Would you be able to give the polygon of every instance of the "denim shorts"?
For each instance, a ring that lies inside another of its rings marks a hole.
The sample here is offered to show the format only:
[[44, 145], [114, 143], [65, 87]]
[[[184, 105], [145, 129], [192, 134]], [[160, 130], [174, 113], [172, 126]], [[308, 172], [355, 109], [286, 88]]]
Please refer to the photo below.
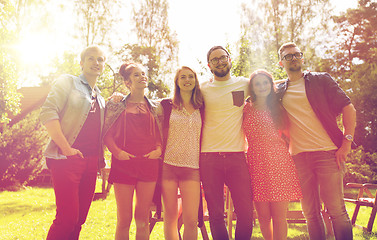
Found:
[[163, 165], [162, 174], [162, 179], [165, 180], [184, 181], [190, 181], [188, 180], [196, 181], [200, 181], [200, 176], [199, 169], [190, 168], [186, 167], [179, 167], [164, 163]]

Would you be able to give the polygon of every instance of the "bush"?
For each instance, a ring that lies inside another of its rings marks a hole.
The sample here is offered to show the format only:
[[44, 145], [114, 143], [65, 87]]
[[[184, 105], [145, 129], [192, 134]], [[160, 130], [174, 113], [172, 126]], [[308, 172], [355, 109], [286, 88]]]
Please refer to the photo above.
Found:
[[373, 153], [365, 152], [362, 146], [360, 146], [356, 149], [352, 150], [348, 157], [346, 165], [347, 165], [348, 172], [346, 174], [344, 180], [346, 182], [367, 183], [377, 183], [377, 153]]
[[38, 118], [39, 111], [34, 111], [24, 119], [10, 127], [6, 125], [0, 133], [0, 190], [17, 190], [25, 185], [30, 181], [35, 178], [42, 168], [43, 164], [43, 151], [48, 139], [48, 135]]

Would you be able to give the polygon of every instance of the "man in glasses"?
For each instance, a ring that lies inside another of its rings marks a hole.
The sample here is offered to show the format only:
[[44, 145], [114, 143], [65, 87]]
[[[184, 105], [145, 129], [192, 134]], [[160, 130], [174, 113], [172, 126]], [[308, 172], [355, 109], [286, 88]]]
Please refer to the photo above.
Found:
[[41, 110], [40, 119], [45, 126], [51, 138], [45, 152], [46, 162], [52, 176], [56, 202], [56, 216], [49, 230], [47, 239], [79, 239], [82, 224], [85, 222], [92, 200], [95, 188], [98, 167], [104, 167], [103, 146], [101, 138], [101, 131], [104, 121], [105, 100], [101, 95], [96, 83], [104, 68], [106, 58], [103, 51], [98, 46], [89, 46], [82, 51], [80, 64], [83, 72], [79, 77], [66, 74], [56, 80]]
[[214, 77], [213, 81], [204, 82], [201, 87], [205, 103], [205, 118], [201, 150], [200, 171], [209, 213], [210, 226], [213, 239], [229, 239], [224, 220], [224, 184], [228, 185], [234, 205], [237, 219], [235, 238], [239, 240], [251, 239], [252, 229], [252, 216], [253, 212], [250, 176], [246, 162], [245, 155], [245, 137], [242, 130], [242, 123], [243, 107], [245, 99], [248, 95], [248, 79], [241, 77], [236, 77], [230, 76], [231, 62], [229, 54], [227, 50], [220, 46], [215, 46], [210, 49], [207, 55], [207, 59], [208, 65]]
[[[288, 114], [289, 120], [290, 150], [296, 165], [301, 185], [303, 196], [301, 203], [304, 214], [306, 218], [310, 239], [326, 239], [325, 227], [321, 213], [321, 199], [330, 215], [336, 239], [343, 240], [352, 239], [352, 227], [343, 199], [343, 176], [345, 172], [345, 164], [346, 156], [350, 152], [356, 124], [356, 111], [349, 98], [328, 73], [318, 73], [303, 71], [303, 54], [294, 43], [287, 43], [282, 45], [279, 51], [280, 65], [287, 71], [288, 79], [277, 87], [282, 95], [282, 103]], [[336, 117], [342, 113], [343, 133], [338, 127]]]

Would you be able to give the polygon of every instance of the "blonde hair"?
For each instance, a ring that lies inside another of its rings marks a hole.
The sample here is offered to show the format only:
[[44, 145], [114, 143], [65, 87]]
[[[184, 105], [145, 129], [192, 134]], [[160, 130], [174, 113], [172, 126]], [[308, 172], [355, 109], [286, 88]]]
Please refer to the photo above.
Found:
[[191, 71], [194, 73], [195, 81], [195, 86], [193, 90], [192, 91], [191, 102], [193, 105], [195, 109], [196, 109], [200, 108], [203, 104], [203, 97], [201, 92], [200, 89], [198, 78], [196, 72], [192, 69], [186, 66], [181, 66], [176, 72], [176, 74], [174, 78], [174, 95], [172, 100], [173, 104], [173, 107], [180, 109], [182, 108], [183, 101], [181, 96], [180, 89], [178, 83], [178, 79], [180, 74], [182, 70], [186, 69]]
[[103, 51], [100, 47], [96, 45], [91, 45], [93, 46], [89, 46], [82, 51], [80, 55], [80, 58], [83, 63], [85, 61], [85, 57], [91, 52], [96, 51], [101, 52], [104, 58], [105, 61], [106, 59], [106, 57]]

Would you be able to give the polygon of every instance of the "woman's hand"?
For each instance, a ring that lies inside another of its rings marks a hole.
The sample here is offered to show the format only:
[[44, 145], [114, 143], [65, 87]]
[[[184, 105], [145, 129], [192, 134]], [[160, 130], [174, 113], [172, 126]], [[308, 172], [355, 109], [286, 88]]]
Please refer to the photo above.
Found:
[[144, 155], [144, 157], [151, 159], [156, 159], [160, 157], [162, 153], [161, 149], [159, 146], [158, 148], [154, 150], [149, 153]]
[[78, 155], [79, 157], [84, 158], [83, 154], [77, 149], [71, 147], [71, 148], [68, 149], [64, 151], [62, 151], [62, 154], [66, 156], [67, 157]]
[[117, 159], [120, 160], [130, 160], [130, 159], [135, 157], [135, 156], [124, 151], [120, 151], [116, 156]]

